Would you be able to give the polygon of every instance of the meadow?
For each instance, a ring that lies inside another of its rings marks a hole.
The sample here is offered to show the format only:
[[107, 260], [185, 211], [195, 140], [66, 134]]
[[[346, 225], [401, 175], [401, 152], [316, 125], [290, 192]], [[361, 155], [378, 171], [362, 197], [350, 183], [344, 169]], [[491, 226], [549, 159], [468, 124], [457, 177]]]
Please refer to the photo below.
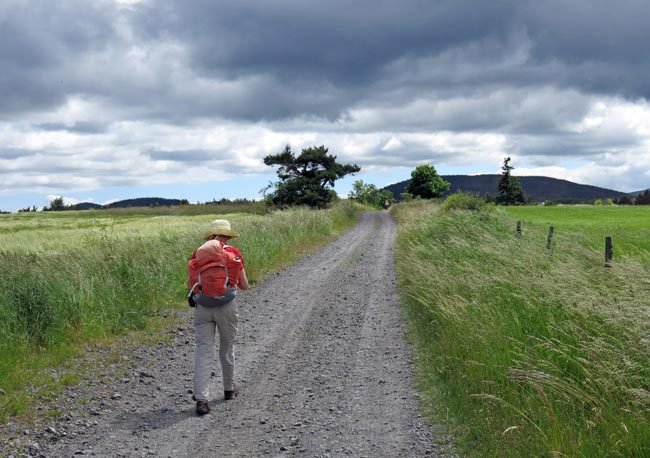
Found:
[[579, 230], [586, 238], [590, 246], [597, 250], [604, 251], [604, 241], [606, 236], [611, 236], [614, 244], [616, 258], [620, 255], [625, 258], [629, 256], [650, 262], [650, 206], [603, 206], [581, 205], [569, 206], [562, 205], [558, 206], [520, 206], [506, 207], [506, 213], [519, 220], [554, 226], [560, 236], [563, 230]]
[[0, 214], [0, 421], [17, 414], [29, 413], [28, 407], [39, 397], [55, 396], [62, 386], [75, 383], [77, 377], [53, 378], [49, 369], [69, 361], [81, 352], [85, 346], [108, 342], [115, 336], [130, 332], [146, 331], [156, 319], [172, 309], [186, 309], [186, 265], [188, 256], [202, 241], [203, 232], [213, 218], [227, 218], [241, 236], [232, 242], [244, 252], [246, 269], [250, 281], [253, 285], [267, 274], [291, 263], [330, 240], [355, 223], [358, 208], [350, 203], [342, 202], [327, 210], [298, 209], [263, 214], [255, 204], [248, 213], [245, 206], [237, 207], [238, 213], [216, 214], [214, 206], [204, 206], [208, 213], [198, 214], [195, 207], [145, 209], [139, 212], [135, 209]]
[[[650, 239], [650, 215], [647, 208], [582, 206], [485, 208], [473, 211], [451, 209], [443, 203], [415, 202], [392, 209], [398, 221], [397, 262], [399, 285], [409, 325], [409, 336], [415, 346], [419, 386], [423, 393], [423, 404], [435, 422], [448, 424], [462, 456], [650, 456], [650, 265], [648, 255]], [[614, 238], [615, 254], [613, 267], [604, 267], [604, 238], [609, 234]], [[549, 224], [555, 227], [554, 243], [549, 250], [546, 245]], [[523, 220], [522, 236], [516, 236], [516, 220]]]

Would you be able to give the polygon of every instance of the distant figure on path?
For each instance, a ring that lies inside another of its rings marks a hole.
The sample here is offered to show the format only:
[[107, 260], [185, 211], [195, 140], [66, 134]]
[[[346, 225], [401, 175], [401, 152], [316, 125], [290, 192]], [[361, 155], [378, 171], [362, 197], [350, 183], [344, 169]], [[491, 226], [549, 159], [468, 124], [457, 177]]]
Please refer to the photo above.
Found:
[[243, 256], [238, 248], [228, 245], [229, 240], [238, 236], [237, 232], [231, 229], [230, 221], [225, 220], [214, 220], [204, 235], [205, 242], [191, 255], [188, 265], [190, 291], [188, 295], [189, 306], [195, 307], [194, 324], [196, 342], [193, 399], [196, 403], [196, 411], [200, 416], [209, 413], [209, 382], [214, 360], [215, 335], [217, 329], [219, 334], [219, 354], [223, 378], [224, 400], [231, 400], [240, 393], [234, 382], [234, 371], [235, 365], [234, 344], [238, 329], [238, 313], [236, 299], [236, 293], [238, 289], [246, 290], [249, 285], [244, 266]]

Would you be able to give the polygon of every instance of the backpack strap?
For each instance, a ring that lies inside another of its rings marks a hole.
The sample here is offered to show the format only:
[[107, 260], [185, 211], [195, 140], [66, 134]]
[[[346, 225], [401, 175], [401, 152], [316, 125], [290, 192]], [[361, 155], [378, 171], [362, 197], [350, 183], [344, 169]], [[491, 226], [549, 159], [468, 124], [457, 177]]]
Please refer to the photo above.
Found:
[[214, 267], [221, 267], [225, 268], [224, 264], [222, 262], [214, 261], [216, 262], [211, 262], [207, 264], [206, 264], [199, 269], [199, 274], [209, 268]]
[[200, 282], [196, 282], [189, 290], [187, 297], [190, 298], [194, 293], [195, 288], [200, 285]]

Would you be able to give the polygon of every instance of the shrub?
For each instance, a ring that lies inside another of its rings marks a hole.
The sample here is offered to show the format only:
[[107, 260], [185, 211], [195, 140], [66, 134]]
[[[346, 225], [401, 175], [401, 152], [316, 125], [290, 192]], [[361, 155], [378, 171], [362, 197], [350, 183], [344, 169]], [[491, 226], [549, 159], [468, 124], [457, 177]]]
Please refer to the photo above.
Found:
[[456, 192], [446, 198], [442, 207], [446, 210], [469, 210], [476, 211], [480, 210], [486, 206], [486, 202], [478, 196], [470, 193], [462, 192]]
[[379, 189], [373, 184], [365, 184], [362, 180], [358, 180], [353, 183], [353, 190], [349, 193], [348, 197], [361, 203], [367, 205], [377, 208], [386, 208], [394, 202], [394, 197], [391, 191], [383, 189]]

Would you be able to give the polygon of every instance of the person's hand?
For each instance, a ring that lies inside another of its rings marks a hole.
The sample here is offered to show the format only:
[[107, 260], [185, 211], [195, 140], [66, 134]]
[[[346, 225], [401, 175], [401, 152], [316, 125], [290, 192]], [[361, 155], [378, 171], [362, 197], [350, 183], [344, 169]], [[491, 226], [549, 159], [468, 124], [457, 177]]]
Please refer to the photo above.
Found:
[[191, 307], [195, 307], [196, 305], [196, 304], [192, 296], [190, 296], [186, 299], [188, 299], [188, 305]]

